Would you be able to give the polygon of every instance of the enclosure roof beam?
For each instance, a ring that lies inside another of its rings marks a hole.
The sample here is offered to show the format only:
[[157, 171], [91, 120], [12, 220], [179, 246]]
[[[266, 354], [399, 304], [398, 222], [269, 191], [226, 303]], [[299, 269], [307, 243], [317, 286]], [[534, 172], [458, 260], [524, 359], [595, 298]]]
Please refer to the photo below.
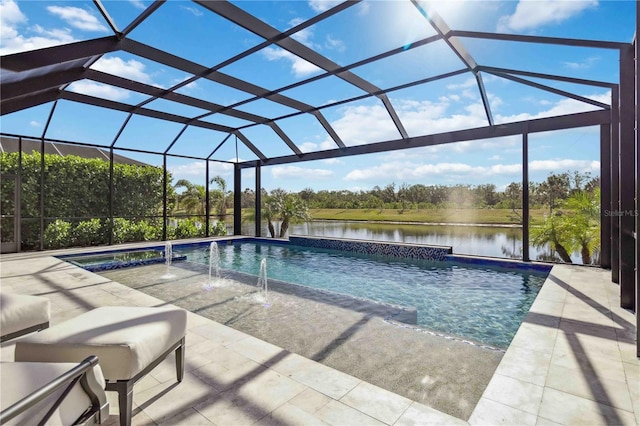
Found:
[[162, 98], [198, 108], [207, 110], [215, 113], [219, 112], [226, 115], [257, 123], [266, 123], [270, 119], [243, 111], [232, 109], [226, 109], [224, 106], [197, 98], [173, 92], [165, 94], [163, 89], [143, 83], [95, 70], [89, 69], [83, 77], [94, 81], [149, 95], [155, 98]]
[[230, 127], [198, 120], [194, 120], [190, 118], [173, 114], [144, 108], [140, 108], [135, 110], [133, 105], [123, 103], [72, 92], [65, 91], [61, 93], [60, 98], [90, 105], [149, 117], [183, 124], [188, 124], [194, 126], [227, 133], [233, 132], [236, 130]]
[[427, 12], [417, 0], [410, 0], [421, 14], [431, 25], [434, 29], [444, 40], [449, 47], [460, 59], [467, 67], [474, 74], [485, 111], [489, 125], [493, 125], [494, 122], [488, 97], [481, 74], [478, 71], [478, 65], [470, 53], [458, 39], [451, 35], [452, 30], [441, 17], [432, 6]]
[[274, 121], [268, 124], [273, 130], [287, 145], [296, 155], [301, 156], [304, 154], [300, 150], [290, 138], [286, 134]]
[[[290, 37], [284, 37], [274, 43], [279, 47], [332, 74], [370, 94], [379, 92], [380, 88], [349, 71], [340, 71], [341, 66], [310, 48]], [[225, 1], [208, 1], [196, 0], [197, 3], [232, 22], [265, 39], [274, 39], [281, 36], [280, 31], [255, 17], [232, 3]], [[384, 105], [398, 130], [403, 138], [408, 137], [407, 133], [389, 101], [381, 98]]]
[[[459, 142], [470, 141], [517, 135], [523, 134], [524, 126], [528, 126], [528, 133], [534, 133], [598, 125], [611, 123], [611, 111], [599, 110], [595, 111], [503, 124], [483, 127], [401, 139], [390, 141], [348, 147], [341, 149], [337, 149], [307, 153], [301, 158], [294, 156], [276, 157], [269, 159], [268, 165], [288, 164], [303, 161], [310, 161], [349, 156], [384, 152]], [[240, 168], [248, 168], [266, 164], [258, 161], [248, 161], [240, 164]]]
[[243, 133], [239, 131], [235, 131], [232, 133], [246, 145], [261, 161], [266, 162], [268, 161], [267, 157], [254, 145], [250, 141]]
[[96, 7], [113, 32], [115, 36], [119, 37], [121, 33], [118, 29], [117, 26], [100, 0], [93, 0], [93, 2]]
[[2, 94], [2, 103], [10, 99], [22, 97], [48, 89], [53, 88], [58, 88], [74, 81], [82, 79], [85, 70], [82, 66], [71, 69], [49, 73], [21, 79], [5, 83], [0, 86], [0, 91]]
[[478, 70], [490, 73], [497, 72], [509, 74], [521, 75], [536, 78], [551, 80], [561, 81], [576, 84], [586, 85], [607, 88], [617, 87], [617, 83], [606, 82], [602, 81], [577, 78], [558, 75], [511, 69], [478, 65]]
[[628, 43], [608, 41], [551, 37], [510, 34], [455, 30], [450, 31], [450, 37], [474, 38], [507, 41], [524, 42], [528, 43], [549, 44], [582, 47], [600, 48], [618, 50], [628, 45]]
[[122, 36], [125, 36], [129, 34], [139, 25], [161, 6], [165, 3], [165, 0], [156, 0], [150, 5], [125, 28], [122, 33]]
[[29, 93], [28, 95], [12, 99], [4, 100], [4, 98], [0, 104], [0, 115], [8, 114], [57, 100], [60, 96], [62, 92], [57, 88], [53, 88], [42, 91]]
[[[257, 96], [259, 98], [263, 98], [303, 112], [311, 112], [315, 108], [312, 106], [280, 94], [274, 94], [268, 90], [231, 76], [218, 71], [211, 73], [206, 67], [144, 44], [128, 39], [121, 40], [122, 45], [122, 49], [128, 52], [148, 59], [207, 79]], [[211, 114], [206, 114], [193, 118], [197, 120]], [[335, 143], [340, 147], [340, 140], [334, 139]], [[328, 122], [325, 125], [330, 126]]]
[[532, 87], [540, 89], [545, 91], [576, 100], [599, 107], [605, 109], [610, 109], [610, 105], [591, 99], [565, 91], [557, 89], [552, 87], [528, 80], [507, 74], [499, 72], [490, 72], [490, 73], [499, 77]]
[[1, 56], [1, 68], [16, 72], [29, 70], [76, 60], [81, 59], [88, 60], [94, 56], [100, 55], [120, 49], [120, 40], [114, 36], [107, 37], [83, 41], [24, 52]]

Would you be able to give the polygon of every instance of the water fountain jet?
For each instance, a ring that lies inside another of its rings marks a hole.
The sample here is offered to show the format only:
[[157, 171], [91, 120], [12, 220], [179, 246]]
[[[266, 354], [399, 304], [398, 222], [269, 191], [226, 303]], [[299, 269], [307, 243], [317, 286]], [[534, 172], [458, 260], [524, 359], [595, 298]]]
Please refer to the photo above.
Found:
[[161, 276], [162, 279], [166, 279], [175, 278], [175, 275], [171, 274], [170, 269], [171, 264], [173, 255], [172, 250], [172, 244], [170, 241], [166, 241], [165, 244], [165, 248], [164, 253], [166, 269], [165, 274]]
[[259, 293], [257, 298], [265, 307], [269, 307], [270, 305], [268, 302], [268, 286], [267, 273], [266, 258], [262, 258], [260, 265], [260, 268], [257, 285], [259, 289]]
[[207, 282], [204, 286], [204, 289], [208, 291], [212, 290], [217, 282], [219, 285], [222, 281], [220, 273], [220, 258], [218, 244], [215, 242], [211, 242], [209, 252], [209, 267], [208, 278]]

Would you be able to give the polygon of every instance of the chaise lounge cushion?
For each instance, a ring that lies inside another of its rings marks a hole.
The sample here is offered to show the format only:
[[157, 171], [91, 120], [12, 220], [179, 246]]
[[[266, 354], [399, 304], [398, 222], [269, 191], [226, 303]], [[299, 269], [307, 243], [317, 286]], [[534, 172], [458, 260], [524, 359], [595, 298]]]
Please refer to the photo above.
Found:
[[46, 298], [38, 296], [15, 294], [0, 292], [0, 333], [4, 336], [24, 330], [42, 324], [48, 323], [50, 318], [50, 301]]
[[187, 318], [185, 310], [177, 308], [137, 307], [100, 307], [16, 342], [15, 361], [79, 362], [90, 355], [98, 355], [105, 379], [111, 380], [129, 380], [154, 361], [170, 347], [185, 336]]
[[[2, 397], [0, 401], [2, 411], [40, 388], [77, 365], [73, 363], [40, 363], [2, 362], [0, 366], [2, 377], [0, 388]], [[91, 402], [87, 394], [82, 389], [80, 383], [76, 383], [70, 392], [49, 420], [47, 425], [67, 425], [72, 424], [91, 406]], [[11, 420], [5, 424], [28, 425], [36, 425], [44, 416], [50, 407], [65, 390], [60, 388], [57, 392]], [[99, 364], [92, 368], [100, 387], [104, 389], [105, 383]]]

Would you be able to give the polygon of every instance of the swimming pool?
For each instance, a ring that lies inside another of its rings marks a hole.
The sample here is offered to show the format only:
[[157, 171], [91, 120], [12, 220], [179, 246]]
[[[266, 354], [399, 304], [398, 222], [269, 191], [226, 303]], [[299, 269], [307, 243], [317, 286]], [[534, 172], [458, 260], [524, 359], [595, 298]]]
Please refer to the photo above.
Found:
[[[546, 278], [549, 270], [523, 270], [471, 265], [455, 261], [434, 261], [367, 255], [286, 244], [273, 244], [258, 242], [219, 244], [220, 268], [240, 272], [258, 276], [261, 259], [267, 259], [268, 278], [275, 279], [390, 304], [415, 308], [417, 312], [417, 326], [478, 341], [482, 343], [503, 348], [508, 346]], [[209, 265], [209, 246], [175, 248], [181, 255], [185, 255], [188, 261]]]
[[[470, 260], [449, 255], [445, 261], [426, 260], [380, 255], [373, 255], [254, 239], [218, 242], [221, 271], [233, 271], [258, 276], [261, 259], [266, 259], [269, 278], [368, 300], [415, 309], [417, 313], [417, 327], [461, 337], [499, 348], [507, 348], [534, 300], [550, 269], [545, 267], [527, 268], [501, 267], [505, 261], [482, 261], [481, 265], [464, 263]], [[122, 252], [100, 253], [78, 256], [63, 256], [66, 260], [93, 271], [114, 269], [125, 266], [138, 266], [152, 262], [162, 261], [162, 248]], [[174, 245], [174, 260], [184, 260], [209, 265], [209, 243]], [[515, 266], [525, 264], [511, 263]]]

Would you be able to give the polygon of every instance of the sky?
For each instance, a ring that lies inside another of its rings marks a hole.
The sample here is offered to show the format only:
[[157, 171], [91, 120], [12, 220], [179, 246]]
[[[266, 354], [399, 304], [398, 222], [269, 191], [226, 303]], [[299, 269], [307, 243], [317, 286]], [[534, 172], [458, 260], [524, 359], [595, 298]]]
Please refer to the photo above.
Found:
[[[493, 183], [500, 189], [521, 180], [522, 142], [517, 136], [261, 168], [262, 186], [267, 189], [366, 190], [393, 184], [455, 185]], [[343, 67], [392, 49], [404, 47], [403, 53], [351, 69], [354, 74], [383, 89], [465, 68], [443, 41], [412, 48], [414, 42], [436, 34], [417, 8], [408, 1], [364, 1], [298, 32], [292, 37]], [[424, 9], [437, 12], [452, 29], [630, 42], [635, 31], [635, 1], [568, 0], [450, 1], [421, 3]], [[65, 100], [58, 103], [48, 129], [44, 129], [53, 104], [46, 104], [0, 117], [1, 132], [95, 144], [163, 152], [180, 133], [182, 125], [134, 115], [117, 137], [128, 115]], [[169, 0], [127, 36], [209, 68], [260, 43], [263, 39], [195, 3]], [[0, 51], [2, 55], [112, 35], [108, 25], [91, 1], [26, 1], [0, 0]], [[410, 137], [484, 126], [488, 124], [474, 75], [469, 73], [388, 93], [388, 98]], [[600, 49], [459, 39], [478, 64], [611, 82], [618, 82], [618, 52]], [[529, 171], [531, 180], [541, 182], [550, 174], [574, 170], [599, 175], [599, 129], [594, 127], [529, 135]], [[482, 72], [494, 119], [497, 124], [598, 109], [598, 107]], [[321, 74], [323, 70], [273, 44], [223, 68], [222, 72], [272, 91]], [[347, 147], [401, 138], [382, 102], [376, 97], [326, 107], [320, 110]], [[193, 77], [185, 72], [121, 51], [103, 55], [91, 68], [157, 87], [170, 88]], [[237, 1], [233, 3], [281, 32], [293, 27], [340, 3], [328, 0], [290, 1]], [[328, 105], [366, 93], [335, 75], [281, 92], [286, 96], [314, 106]], [[315, 117], [305, 114], [275, 121], [303, 152], [332, 149], [337, 146]], [[224, 133], [189, 126], [168, 153], [206, 158], [226, 137]], [[201, 78], [181, 87], [177, 92], [227, 106], [253, 97], [249, 94]], [[221, 175], [232, 185], [233, 167], [229, 162], [252, 160], [257, 156], [232, 136], [211, 157], [224, 162], [210, 162], [210, 176]], [[72, 84], [67, 90], [135, 105], [147, 99], [145, 95], [83, 79]], [[293, 154], [271, 128], [263, 125], [244, 128], [242, 133], [269, 157]], [[103, 1], [118, 29], [123, 29], [152, 2], [140, 0]], [[205, 184], [205, 161], [169, 157], [168, 167], [174, 178]], [[610, 93], [606, 89], [547, 80], [531, 80], [610, 105]], [[241, 104], [238, 109], [274, 119], [297, 111], [264, 99]], [[208, 111], [161, 99], [150, 102], [146, 107], [192, 118]], [[250, 122], [217, 113], [202, 120], [236, 128]], [[150, 164], [162, 165], [162, 156], [128, 152], [119, 153]], [[244, 169], [241, 186], [253, 188], [254, 170]]]

